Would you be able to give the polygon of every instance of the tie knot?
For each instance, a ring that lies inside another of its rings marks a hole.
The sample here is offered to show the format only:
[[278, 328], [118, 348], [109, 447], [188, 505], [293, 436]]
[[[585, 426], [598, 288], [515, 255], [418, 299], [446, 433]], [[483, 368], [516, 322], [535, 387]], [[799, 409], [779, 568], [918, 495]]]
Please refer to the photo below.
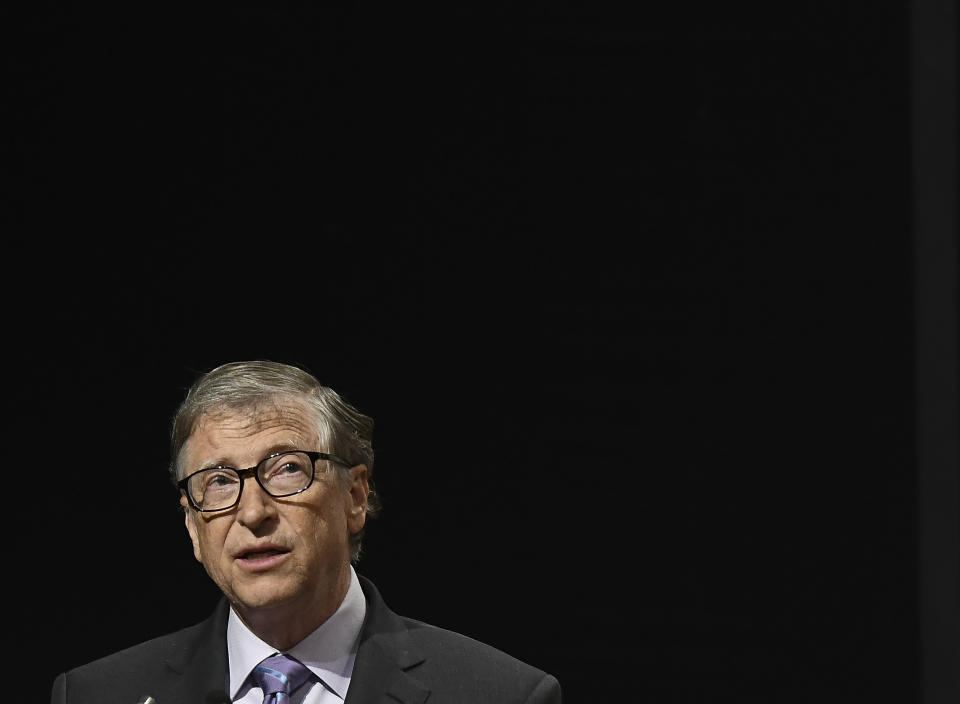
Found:
[[264, 693], [265, 701], [273, 694], [289, 694], [293, 692], [311, 677], [311, 671], [300, 662], [285, 655], [276, 655], [267, 658], [254, 667], [251, 676]]

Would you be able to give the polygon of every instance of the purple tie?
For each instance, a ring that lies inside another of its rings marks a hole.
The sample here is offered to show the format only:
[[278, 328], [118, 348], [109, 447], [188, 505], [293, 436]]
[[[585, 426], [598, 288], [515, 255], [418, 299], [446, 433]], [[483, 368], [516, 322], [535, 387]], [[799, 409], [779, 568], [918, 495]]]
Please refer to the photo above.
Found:
[[312, 672], [300, 662], [285, 655], [275, 655], [265, 659], [253, 669], [251, 676], [264, 693], [263, 704], [286, 704], [289, 700], [289, 695], [311, 678]]

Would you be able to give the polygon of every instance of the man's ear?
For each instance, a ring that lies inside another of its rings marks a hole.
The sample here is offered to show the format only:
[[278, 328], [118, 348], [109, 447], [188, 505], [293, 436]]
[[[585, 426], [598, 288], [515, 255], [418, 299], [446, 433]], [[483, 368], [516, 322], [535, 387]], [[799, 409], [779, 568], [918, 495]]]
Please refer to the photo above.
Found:
[[195, 519], [195, 514], [190, 508], [185, 496], [181, 496], [180, 502], [184, 512], [185, 526], [192, 542], [194, 554], [197, 561], [202, 562], [197, 530]]
[[358, 464], [350, 469], [349, 499], [347, 505], [347, 521], [350, 532], [354, 534], [362, 530], [365, 524], [369, 492], [369, 472], [366, 464]]

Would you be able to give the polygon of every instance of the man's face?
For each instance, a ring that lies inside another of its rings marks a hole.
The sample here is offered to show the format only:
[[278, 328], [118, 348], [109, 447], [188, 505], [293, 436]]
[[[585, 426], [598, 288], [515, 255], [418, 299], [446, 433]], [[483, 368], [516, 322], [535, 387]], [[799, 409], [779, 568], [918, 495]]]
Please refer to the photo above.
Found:
[[[253, 477], [245, 479], [239, 505], [226, 511], [201, 513], [188, 508], [185, 496], [180, 499], [186, 510], [186, 525], [197, 558], [245, 621], [265, 613], [321, 622], [337, 607], [349, 584], [350, 536], [364, 526], [368, 487], [366, 466], [352, 467], [350, 486], [339, 479], [337, 468], [320, 459], [312, 486], [298, 495], [275, 499], [264, 492]], [[184, 476], [205, 467], [225, 465], [240, 469], [256, 465], [272, 453], [284, 450], [330, 451], [318, 446], [318, 435], [306, 410], [295, 402], [252, 416], [228, 413], [204, 417], [186, 444], [183, 459]]]

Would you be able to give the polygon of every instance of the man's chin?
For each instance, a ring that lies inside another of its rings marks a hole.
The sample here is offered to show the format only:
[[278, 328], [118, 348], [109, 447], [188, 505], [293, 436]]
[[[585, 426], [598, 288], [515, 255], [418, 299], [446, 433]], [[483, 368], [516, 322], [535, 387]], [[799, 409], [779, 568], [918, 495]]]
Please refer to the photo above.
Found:
[[296, 594], [295, 585], [290, 584], [289, 580], [265, 575], [261, 575], [252, 580], [248, 579], [243, 583], [234, 585], [233, 596], [230, 600], [238, 610], [249, 611], [268, 611], [284, 607], [294, 601]]

